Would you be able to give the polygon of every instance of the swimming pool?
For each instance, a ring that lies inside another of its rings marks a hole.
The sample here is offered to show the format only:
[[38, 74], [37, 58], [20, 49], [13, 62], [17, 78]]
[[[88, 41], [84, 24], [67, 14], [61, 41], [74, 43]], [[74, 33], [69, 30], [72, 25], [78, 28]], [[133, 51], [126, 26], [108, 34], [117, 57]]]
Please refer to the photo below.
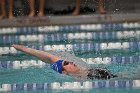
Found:
[[[140, 35], [140, 22], [131, 22], [129, 23], [115, 23], [93, 24], [66, 25], [45, 26], [29, 27], [16, 27], [0, 28], [0, 87], [0, 91], [9, 91], [13, 92], [17, 91], [22, 93], [23, 92], [39, 93], [40, 92], [49, 91], [55, 93], [59, 92], [64, 93], [69, 92], [67, 93], [76, 92], [87, 92], [92, 93], [93, 91], [97, 92], [107, 92], [105, 93], [117, 92], [119, 91], [124, 93], [124, 91], [128, 93], [131, 92], [138, 92], [140, 88], [140, 72], [139, 74], [140, 68], [140, 43], [139, 39]], [[53, 51], [74, 53], [78, 57], [85, 61], [88, 64], [94, 67], [106, 67], [114, 73], [123, 73], [122, 77], [115, 78], [108, 80], [92, 80], [94, 81], [88, 80], [76, 80], [69, 76], [59, 74], [53, 71], [47, 67], [48, 65], [33, 57], [27, 55], [14, 49], [11, 45], [12, 43], [24, 44], [30, 47], [46, 51]]]

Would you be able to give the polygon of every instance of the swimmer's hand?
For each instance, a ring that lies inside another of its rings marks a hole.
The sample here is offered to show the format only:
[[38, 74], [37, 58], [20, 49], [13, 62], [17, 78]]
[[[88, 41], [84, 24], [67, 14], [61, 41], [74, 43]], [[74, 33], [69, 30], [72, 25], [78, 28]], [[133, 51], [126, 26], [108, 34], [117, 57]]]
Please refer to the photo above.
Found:
[[12, 47], [14, 47], [16, 49], [21, 50], [27, 47], [23, 45], [13, 44]]

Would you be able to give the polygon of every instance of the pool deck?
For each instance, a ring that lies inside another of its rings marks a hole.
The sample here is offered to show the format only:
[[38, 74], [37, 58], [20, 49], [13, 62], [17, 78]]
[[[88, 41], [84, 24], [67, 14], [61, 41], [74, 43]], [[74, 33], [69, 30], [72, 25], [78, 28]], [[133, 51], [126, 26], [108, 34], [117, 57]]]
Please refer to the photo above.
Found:
[[38, 26], [55, 25], [67, 25], [65, 24], [69, 25], [84, 24], [100, 23], [104, 23], [119, 22], [139, 22], [140, 20], [140, 13], [127, 13], [129, 14], [125, 13], [124, 14], [120, 13], [122, 14], [106, 14], [102, 15], [98, 14], [86, 15], [72, 16], [68, 15], [64, 16], [52, 16], [36, 17], [18, 17], [11, 20], [7, 19], [4, 19], [0, 20], [0, 28], [5, 27], [13, 27], [30, 26]]

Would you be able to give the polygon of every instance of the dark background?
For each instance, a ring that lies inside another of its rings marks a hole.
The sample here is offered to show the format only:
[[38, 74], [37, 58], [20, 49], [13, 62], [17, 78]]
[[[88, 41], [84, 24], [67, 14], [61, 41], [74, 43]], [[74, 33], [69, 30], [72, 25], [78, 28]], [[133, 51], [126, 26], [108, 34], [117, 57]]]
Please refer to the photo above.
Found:
[[[136, 12], [140, 10], [140, 0], [105, 0], [106, 4], [105, 2], [107, 10], [110, 10], [112, 13], [112, 11], [116, 11], [116, 9], [119, 9], [119, 11], [125, 11], [127, 10], [129, 12]], [[58, 9], [66, 8], [68, 6], [73, 6], [75, 5], [75, 1], [77, 0], [46, 0], [46, 7], [52, 7]], [[81, 6], [87, 6], [95, 8], [98, 6], [98, 0], [81, 0]]]
[[[105, 7], [108, 14], [119, 13], [140, 13], [140, 0], [106, 0], [105, 3]], [[76, 0], [46, 0], [45, 3], [44, 11], [46, 15], [71, 15], [71, 14], [74, 9]], [[81, 13], [79, 14], [98, 14], [98, 0], [81, 0]], [[28, 15], [29, 11], [29, 7], [28, 0], [14, 0], [14, 7], [13, 5], [14, 9], [13, 12], [15, 16], [21, 16]], [[36, 14], [38, 11], [38, 7], [39, 3], [38, 1], [40, 0], [35, 0], [35, 4]], [[6, 2], [7, 3], [6, 6], [6, 12], [8, 8], [8, 3]]]

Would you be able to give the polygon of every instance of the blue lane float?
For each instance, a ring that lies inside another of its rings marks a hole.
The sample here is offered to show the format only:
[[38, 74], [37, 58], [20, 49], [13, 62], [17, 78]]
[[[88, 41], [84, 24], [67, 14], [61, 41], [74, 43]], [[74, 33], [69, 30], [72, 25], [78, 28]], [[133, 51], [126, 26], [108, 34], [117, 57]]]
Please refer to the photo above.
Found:
[[139, 39], [140, 35], [140, 30], [135, 30], [137, 31], [124, 31], [114, 32], [116, 31], [108, 32], [81, 32], [75, 33], [77, 32], [73, 33], [56, 33], [42, 34], [32, 33], [32, 35], [28, 34], [28, 35], [2, 35], [0, 38], [0, 44], [8, 44], [22, 42], [20, 43], [35, 42], [56, 42], [61, 41], [72, 40], [70, 41], [75, 40], [99, 40], [97, 41], [102, 40], [114, 40], [129, 39]]
[[[113, 49], [122, 50], [135, 51], [140, 49], [140, 42], [111, 42], [107, 43], [81, 43], [71, 44], [67, 44], [51, 45], [33, 45], [30, 47], [46, 51], [51, 51], [49, 50], [58, 51], [75, 51], [73, 52], [80, 51], [94, 51], [109, 50]], [[16, 50], [12, 47], [0, 47], [0, 55], [7, 54], [17, 54], [17, 53], [19, 54], [22, 53]]]
[[81, 31], [100, 31], [98, 30], [103, 31], [111, 31], [113, 30], [118, 31], [124, 29], [122, 30], [135, 29], [140, 28], [140, 24], [139, 22], [136, 22], [132, 23], [122, 23], [106, 24], [87, 24], [75, 25], [59, 26], [48, 26], [32, 27], [26, 27], [14, 28], [16, 27], [8, 28], [0, 28], [0, 34], [29, 34], [41, 32], [54, 32], [58, 31], [63, 32], [61, 31], [67, 32], [76, 31], [74, 30]]
[[79, 89], [77, 90], [85, 89], [83, 90], [91, 89], [100, 88], [98, 89], [105, 88], [139, 88], [140, 86], [140, 80], [108, 80], [106, 81], [97, 81], [89, 82], [91, 81], [79, 82], [65, 82], [61, 83], [57, 82], [49, 83], [31, 83], [15, 84], [17, 83], [13, 84], [1, 84], [0, 87], [1, 85], [0, 90], [1, 92], [16, 91], [26, 91], [41, 90], [49, 90], [47, 89], [56, 90], [66, 90], [64, 89], [71, 90], [76, 90]]
[[[82, 60], [88, 64], [135, 64], [140, 63], [140, 56], [116, 56], [114, 57], [107, 57], [101, 58], [103, 57], [91, 58], [81, 58]], [[36, 67], [40, 67], [49, 66], [48, 64], [43, 62], [40, 60], [21, 60], [23, 61], [18, 60], [14, 60], [12, 61], [0, 61], [0, 69], [21, 69], [30, 67], [34, 66]]]

